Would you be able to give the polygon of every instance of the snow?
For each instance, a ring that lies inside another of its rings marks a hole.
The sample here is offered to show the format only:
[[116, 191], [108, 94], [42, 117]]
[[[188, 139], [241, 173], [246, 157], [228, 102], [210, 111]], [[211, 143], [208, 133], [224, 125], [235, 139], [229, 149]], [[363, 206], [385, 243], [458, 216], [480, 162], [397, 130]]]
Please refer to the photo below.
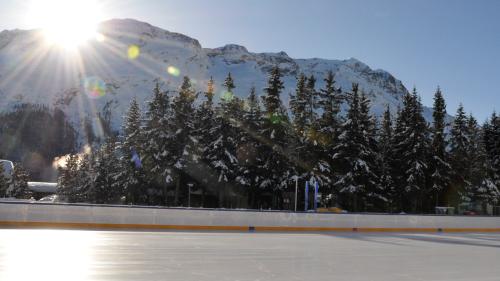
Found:
[[12, 162], [8, 160], [0, 160], [0, 165], [4, 166], [3, 167], [4, 174], [3, 175], [8, 178], [10, 178], [12, 174], [13, 168], [14, 167]]
[[[407, 91], [401, 82], [383, 70], [373, 70], [365, 64], [355, 59], [341, 60], [309, 59], [292, 59], [285, 52], [271, 53], [252, 53], [242, 46], [231, 44], [216, 49], [202, 48], [197, 40], [181, 34], [170, 32], [143, 22], [127, 19], [114, 19], [101, 24], [100, 31], [107, 39], [103, 42], [91, 41], [80, 49], [81, 60], [72, 60], [55, 49], [47, 49], [37, 30], [29, 31], [9, 31], [0, 33], [0, 109], [7, 110], [21, 101], [44, 104], [50, 106], [56, 105], [68, 113], [74, 123], [79, 125], [86, 115], [94, 117], [95, 112], [101, 111], [106, 104], [111, 104], [113, 128], [118, 129], [131, 99], [136, 96], [139, 103], [144, 104], [150, 97], [155, 80], [159, 78], [169, 90], [176, 89], [181, 83], [183, 75], [188, 75], [196, 82], [195, 87], [200, 91], [205, 89], [207, 81], [213, 76], [216, 85], [221, 85], [228, 72], [233, 75], [236, 85], [235, 94], [241, 97], [247, 96], [251, 87], [255, 86], [258, 91], [264, 88], [268, 70], [277, 63], [282, 69], [285, 88], [282, 92], [283, 104], [288, 105], [289, 93], [293, 91], [296, 83], [295, 78], [300, 71], [307, 75], [314, 74], [317, 78], [317, 87], [323, 87], [323, 78], [328, 70], [335, 72], [336, 84], [345, 90], [349, 90], [353, 82], [358, 83], [371, 99], [373, 113], [380, 116], [388, 103], [394, 112], [401, 103], [401, 98]], [[107, 83], [106, 95], [98, 99], [88, 99], [82, 86], [82, 80], [87, 77], [96, 77]], [[126, 49], [132, 44], [140, 46], [140, 56], [133, 61], [126, 57]], [[24, 61], [33, 56], [33, 50], [38, 50], [42, 53], [47, 52], [43, 57], [34, 58], [37, 67], [31, 67], [33, 63]], [[171, 75], [165, 70], [170, 65], [179, 70], [180, 75], [176, 76]], [[65, 61], [65, 75], [55, 75], [61, 68], [60, 61]], [[425, 109], [425, 114], [429, 121], [431, 114], [430, 109]], [[113, 42], [113, 48], [108, 47], [106, 42]], [[96, 58], [101, 59], [96, 64]], [[79, 69], [86, 69], [83, 73]]]

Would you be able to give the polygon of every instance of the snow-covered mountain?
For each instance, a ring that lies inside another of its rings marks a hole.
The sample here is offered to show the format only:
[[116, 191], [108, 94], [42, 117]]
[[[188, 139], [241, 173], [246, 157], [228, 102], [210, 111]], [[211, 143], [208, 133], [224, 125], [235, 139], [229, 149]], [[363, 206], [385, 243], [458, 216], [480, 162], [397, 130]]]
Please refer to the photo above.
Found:
[[[337, 84], [347, 91], [353, 82], [359, 83], [362, 90], [370, 96], [374, 114], [380, 114], [388, 103], [394, 111], [401, 104], [403, 95], [407, 90], [402, 83], [389, 73], [383, 70], [373, 70], [365, 64], [353, 58], [345, 60], [307, 59], [292, 59], [285, 52], [273, 53], [252, 53], [242, 46], [232, 44], [213, 49], [203, 48], [197, 40], [184, 35], [167, 31], [149, 24], [129, 19], [117, 19], [104, 22], [100, 25], [100, 37], [79, 48], [78, 52], [65, 51], [60, 48], [48, 46], [39, 30], [24, 31], [20, 30], [4, 31], [0, 33], [0, 110], [7, 110], [17, 103], [24, 102], [39, 103], [63, 108], [77, 125], [86, 116], [93, 117], [107, 107], [112, 113], [112, 124], [117, 129], [132, 97], [136, 96], [141, 103], [151, 97], [151, 90], [156, 80], [163, 80], [165, 88], [178, 88], [183, 75], [188, 75], [198, 90], [205, 89], [207, 81], [212, 76], [216, 82], [217, 89], [221, 94], [221, 85], [228, 72], [232, 72], [236, 85], [235, 94], [242, 97], [246, 96], [253, 85], [259, 90], [265, 87], [267, 72], [274, 65], [278, 65], [284, 72], [285, 90], [281, 98], [288, 104], [289, 94], [294, 92], [296, 74], [302, 72], [307, 75], [314, 74], [318, 81], [317, 86], [321, 88], [326, 71], [331, 70], [335, 73]], [[430, 110], [426, 108], [425, 116], [431, 118]]]

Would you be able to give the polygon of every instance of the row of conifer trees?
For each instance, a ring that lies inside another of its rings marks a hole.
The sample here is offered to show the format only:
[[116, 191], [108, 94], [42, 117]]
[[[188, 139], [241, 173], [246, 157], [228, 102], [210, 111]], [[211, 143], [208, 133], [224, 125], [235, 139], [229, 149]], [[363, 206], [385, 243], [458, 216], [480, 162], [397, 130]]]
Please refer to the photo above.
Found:
[[[453, 118], [448, 117], [444, 99], [439, 87], [434, 95], [433, 120], [430, 124], [424, 119], [422, 103], [415, 89], [402, 98], [402, 107], [393, 111], [388, 106], [383, 116], [374, 117], [370, 112], [370, 99], [355, 83], [348, 92], [336, 87], [334, 74], [330, 71], [324, 78], [324, 86], [318, 89], [315, 76], [298, 75], [295, 92], [290, 95], [290, 104], [286, 108], [280, 97], [284, 87], [279, 67], [274, 67], [269, 74], [267, 84], [261, 93], [253, 87], [244, 100], [234, 95], [237, 84], [229, 73], [222, 85], [218, 85], [211, 79], [203, 93], [196, 93], [188, 77], [184, 77], [182, 85], [175, 91], [164, 91], [158, 83], [143, 113], [136, 99], [132, 100], [120, 134], [109, 138], [102, 145], [94, 146], [90, 153], [69, 156], [66, 167], [60, 169], [58, 181], [60, 195], [72, 202], [117, 203], [177, 206], [232, 207], [291, 209], [290, 198], [297, 180], [301, 188], [306, 181], [319, 182], [322, 205], [340, 207], [350, 211], [433, 212], [435, 206], [457, 206], [463, 203], [470, 203], [484, 209], [487, 204], [496, 205], [500, 197], [500, 120], [495, 113], [481, 127], [472, 115], [466, 115], [461, 105]], [[225, 93], [215, 102], [215, 89], [219, 86], [223, 87]], [[302, 188], [298, 198], [302, 203], [304, 196]], [[341, 104], [347, 104], [347, 110], [341, 111]]]

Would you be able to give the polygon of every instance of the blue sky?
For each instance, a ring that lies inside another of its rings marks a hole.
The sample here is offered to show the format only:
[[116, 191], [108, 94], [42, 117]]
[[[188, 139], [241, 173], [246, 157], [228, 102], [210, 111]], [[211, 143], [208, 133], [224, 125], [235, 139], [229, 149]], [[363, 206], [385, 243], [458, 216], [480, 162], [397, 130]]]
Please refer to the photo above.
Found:
[[[416, 85], [425, 105], [431, 106], [433, 94], [438, 84], [442, 89], [448, 104], [448, 112], [454, 114], [459, 103], [463, 103], [467, 112], [471, 112], [482, 122], [495, 110], [500, 111], [500, 1], [494, 0], [328, 0], [232, 0], [103, 0], [105, 18], [135, 18], [172, 31], [183, 33], [199, 40], [204, 47], [217, 47], [229, 43], [242, 44], [252, 52], [285, 51], [292, 57], [299, 58], [317, 57], [335, 59], [354, 57], [366, 63], [371, 67], [385, 69], [401, 80], [409, 89]], [[33, 28], [25, 19], [25, 12], [28, 1], [0, 0], [0, 29]]]

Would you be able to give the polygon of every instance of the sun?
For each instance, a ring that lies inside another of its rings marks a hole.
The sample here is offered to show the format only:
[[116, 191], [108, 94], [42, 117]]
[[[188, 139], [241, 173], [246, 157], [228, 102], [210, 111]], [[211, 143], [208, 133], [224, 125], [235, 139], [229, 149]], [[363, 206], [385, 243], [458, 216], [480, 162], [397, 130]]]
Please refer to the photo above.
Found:
[[75, 49], [91, 39], [98, 37], [97, 29], [99, 22], [103, 20], [101, 5], [97, 0], [33, 0], [30, 6], [30, 11], [28, 16], [28, 20], [32, 25], [42, 29], [47, 43], [69, 49]]

